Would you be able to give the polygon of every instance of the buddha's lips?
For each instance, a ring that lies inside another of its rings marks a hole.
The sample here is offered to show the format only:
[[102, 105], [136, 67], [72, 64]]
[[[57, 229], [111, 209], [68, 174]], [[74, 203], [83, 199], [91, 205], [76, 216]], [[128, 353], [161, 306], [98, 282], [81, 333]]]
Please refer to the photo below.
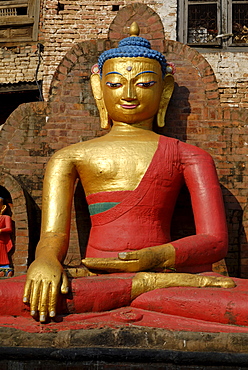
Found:
[[137, 107], [138, 105], [139, 104], [135, 104], [129, 105], [124, 104], [120, 106], [123, 108], [128, 109], [133, 109]]

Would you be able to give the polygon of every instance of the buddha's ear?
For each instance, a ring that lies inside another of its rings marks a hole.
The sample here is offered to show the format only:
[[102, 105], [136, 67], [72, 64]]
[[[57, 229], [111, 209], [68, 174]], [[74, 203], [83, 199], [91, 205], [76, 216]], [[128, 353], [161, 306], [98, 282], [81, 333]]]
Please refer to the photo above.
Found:
[[159, 109], [157, 115], [157, 123], [158, 127], [164, 127], [165, 123], [164, 122], [165, 116], [169, 102], [173, 92], [174, 88], [174, 78], [171, 74], [167, 74], [164, 79], [164, 86], [160, 102]]
[[6, 209], [8, 207], [5, 205], [3, 205], [0, 210], [0, 214], [2, 215]]
[[101, 83], [100, 75], [96, 73], [91, 75], [91, 85], [93, 93], [93, 95], [95, 99], [100, 116], [101, 128], [105, 129], [109, 129], [110, 127], [110, 122], [107, 110], [104, 102], [102, 90]]

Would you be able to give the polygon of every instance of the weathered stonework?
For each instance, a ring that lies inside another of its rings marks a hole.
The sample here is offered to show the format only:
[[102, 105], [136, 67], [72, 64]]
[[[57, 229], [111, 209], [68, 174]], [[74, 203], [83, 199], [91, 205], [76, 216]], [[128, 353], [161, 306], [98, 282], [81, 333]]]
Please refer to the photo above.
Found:
[[[35, 81], [35, 77], [38, 61], [37, 48], [36, 44], [34, 45], [20, 46], [9, 48], [0, 48], [0, 84], [14, 83]], [[38, 76], [38, 80], [42, 80], [42, 70], [40, 67]]]
[[[40, 9], [38, 37], [38, 41], [33, 41], [11, 42], [8, 43], [4, 42], [0, 42], [0, 84], [11, 84], [25, 81], [26, 82], [31, 82], [35, 81], [35, 75], [38, 62], [37, 47], [37, 42], [44, 43], [43, 32], [44, 32], [43, 25], [43, 6], [44, 0], [40, 0]], [[38, 80], [42, 80], [43, 74], [43, 69], [42, 64], [39, 69]]]

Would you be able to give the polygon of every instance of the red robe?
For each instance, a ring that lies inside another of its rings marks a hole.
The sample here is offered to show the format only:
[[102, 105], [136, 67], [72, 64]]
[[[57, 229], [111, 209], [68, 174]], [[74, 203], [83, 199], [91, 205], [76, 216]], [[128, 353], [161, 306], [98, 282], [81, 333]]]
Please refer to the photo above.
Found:
[[[109, 204], [113, 208], [91, 215], [92, 226], [85, 257], [118, 257], [118, 252], [136, 250], [170, 242], [176, 249], [176, 267], [178, 272], [196, 272], [211, 271], [213, 263], [225, 257], [227, 250], [227, 230], [222, 196], [214, 164], [210, 155], [201, 149], [168, 137], [160, 136], [158, 147], [150, 164], [140, 183], [135, 190], [131, 191], [101, 192], [87, 196], [87, 200], [90, 209], [96, 210]], [[171, 219], [179, 192], [184, 182], [185, 182], [190, 192], [196, 227], [196, 234], [176, 241], [171, 241], [170, 232]]]

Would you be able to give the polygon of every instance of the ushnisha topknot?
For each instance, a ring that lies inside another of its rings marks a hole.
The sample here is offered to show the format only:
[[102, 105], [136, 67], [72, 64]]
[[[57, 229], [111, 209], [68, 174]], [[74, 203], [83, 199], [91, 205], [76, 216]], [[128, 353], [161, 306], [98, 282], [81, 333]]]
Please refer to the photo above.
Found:
[[133, 22], [130, 28], [130, 37], [125, 38], [119, 42], [119, 47], [112, 49], [106, 51], [101, 54], [98, 60], [98, 64], [100, 71], [100, 76], [102, 76], [102, 69], [105, 62], [109, 59], [117, 58], [126, 57], [130, 58], [143, 57], [156, 60], [160, 63], [163, 77], [167, 72], [166, 68], [167, 64], [166, 60], [163, 54], [155, 50], [151, 49], [151, 45], [149, 41], [144, 38], [138, 36], [139, 34], [139, 27], [136, 22]]

